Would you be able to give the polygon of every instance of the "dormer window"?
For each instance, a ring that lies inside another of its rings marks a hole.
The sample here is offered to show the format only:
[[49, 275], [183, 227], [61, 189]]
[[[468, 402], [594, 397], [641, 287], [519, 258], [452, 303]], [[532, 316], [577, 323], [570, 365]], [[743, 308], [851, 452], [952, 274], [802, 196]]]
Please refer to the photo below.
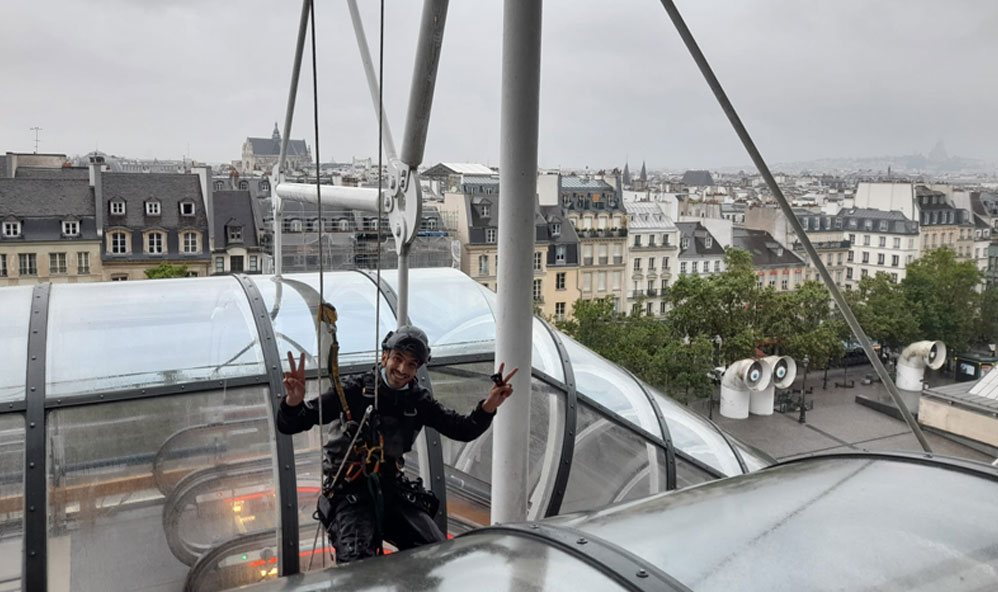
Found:
[[159, 216], [161, 213], [161, 204], [157, 201], [145, 201], [145, 212], [147, 216]]
[[560, 236], [561, 232], [561, 224], [559, 223], [553, 223], [551, 226], [551, 235], [552, 237], [556, 237]]
[[67, 220], [62, 222], [62, 232], [63, 236], [70, 237], [74, 237], [80, 235], [80, 225], [79, 221], [71, 220]]
[[705, 247], [708, 249], [712, 247], [712, 237], [708, 236], [705, 239]]
[[182, 216], [193, 216], [195, 213], [195, 204], [192, 202], [185, 202], [180, 202], [180, 212]]
[[262, 192], [269, 192], [270, 190], [270, 186], [269, 181], [264, 180], [260, 182], [259, 187], [259, 191]]
[[214, 190], [219, 191], [223, 190], [224, 188], [224, 182], [222, 181], [215, 181], [213, 185]]
[[489, 217], [490, 215], [490, 205], [488, 204], [482, 204], [480, 207], [480, 212], [482, 217]]
[[125, 209], [125, 202], [122, 200], [117, 200], [110, 202], [110, 215], [124, 215], [126, 210]]
[[2, 228], [3, 236], [7, 238], [15, 238], [21, 236], [21, 221], [5, 221]]
[[227, 235], [228, 242], [242, 242], [242, 226], [226, 226]]
[[485, 237], [486, 243], [496, 243], [497, 237], [497, 228], [485, 228]]
[[569, 208], [571, 205], [572, 201], [571, 196], [567, 195], [563, 195], [562, 198], [562, 206], [565, 208]]
[[689, 246], [689, 239], [685, 237], [681, 239], [681, 244], [680, 246], [682, 250], [686, 250]]
[[241, 190], [248, 190], [248, 181], [244, 180], [243, 180], [238, 183], [238, 188]]

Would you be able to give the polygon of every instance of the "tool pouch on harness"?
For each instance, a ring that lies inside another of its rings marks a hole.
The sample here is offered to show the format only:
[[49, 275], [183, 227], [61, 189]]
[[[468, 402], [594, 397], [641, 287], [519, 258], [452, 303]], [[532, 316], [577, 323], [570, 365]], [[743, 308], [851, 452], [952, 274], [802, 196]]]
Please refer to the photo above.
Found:
[[426, 513], [431, 517], [435, 517], [439, 507], [439, 500], [435, 494], [431, 491], [426, 490], [423, 486], [422, 479], [418, 478], [414, 481], [409, 479], [403, 475], [399, 475], [397, 483], [398, 492], [400, 497]]

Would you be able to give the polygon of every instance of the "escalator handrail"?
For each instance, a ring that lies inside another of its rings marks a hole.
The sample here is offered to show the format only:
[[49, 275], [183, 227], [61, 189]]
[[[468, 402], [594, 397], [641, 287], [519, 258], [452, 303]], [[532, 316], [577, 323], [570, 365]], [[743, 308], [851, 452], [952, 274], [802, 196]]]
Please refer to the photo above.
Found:
[[228, 555], [242, 550], [246, 547], [256, 550], [263, 544], [270, 542], [277, 547], [277, 528], [238, 535], [212, 547], [209, 551], [200, 556], [191, 568], [185, 580], [183, 592], [201, 592], [203, 589], [200, 583], [201, 578], [207, 573], [222, 559]]
[[154, 457], [152, 464], [153, 477], [158, 489], [164, 496], [169, 495], [172, 489], [164, 480], [162, 465], [167, 458], [167, 452], [175, 441], [193, 432], [214, 430], [214, 429], [235, 427], [241, 424], [250, 424], [256, 422], [269, 423], [269, 418], [265, 415], [260, 417], [217, 422], [185, 427], [173, 433], [161, 444]]

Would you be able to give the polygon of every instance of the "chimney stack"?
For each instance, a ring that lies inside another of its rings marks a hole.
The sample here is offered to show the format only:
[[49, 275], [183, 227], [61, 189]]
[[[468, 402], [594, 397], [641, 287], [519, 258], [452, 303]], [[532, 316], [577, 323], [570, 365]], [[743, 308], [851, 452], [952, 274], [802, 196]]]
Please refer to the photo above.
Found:
[[103, 238], [104, 222], [104, 205], [102, 181], [102, 172], [104, 165], [104, 158], [101, 156], [90, 156], [89, 173], [89, 185], [93, 191], [95, 203], [95, 213], [96, 231], [99, 238]]

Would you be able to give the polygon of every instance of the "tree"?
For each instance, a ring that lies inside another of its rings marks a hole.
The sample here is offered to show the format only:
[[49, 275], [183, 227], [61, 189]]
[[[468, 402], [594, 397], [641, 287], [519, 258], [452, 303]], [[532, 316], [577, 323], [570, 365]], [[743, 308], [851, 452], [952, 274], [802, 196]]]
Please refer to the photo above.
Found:
[[929, 251], [907, 267], [907, 274], [901, 285], [908, 303], [915, 312], [923, 339], [942, 340], [953, 352], [968, 349], [975, 336], [975, 326], [980, 308], [981, 295], [977, 290], [983, 277], [973, 260], [957, 262], [954, 251], [947, 247]]
[[998, 286], [992, 285], [982, 294], [978, 322], [976, 323], [977, 333], [974, 340], [979, 344], [985, 345], [990, 344], [998, 344]]
[[878, 273], [873, 277], [864, 277], [859, 281], [858, 290], [846, 293], [847, 300], [860, 324], [868, 336], [882, 345], [898, 351], [910, 343], [919, 339], [922, 335], [917, 310], [908, 300], [902, 286], [893, 282], [886, 273]]
[[188, 269], [187, 265], [176, 265], [165, 262], [162, 262], [156, 266], [145, 270], [145, 274], [148, 279], [177, 278], [187, 277]]

